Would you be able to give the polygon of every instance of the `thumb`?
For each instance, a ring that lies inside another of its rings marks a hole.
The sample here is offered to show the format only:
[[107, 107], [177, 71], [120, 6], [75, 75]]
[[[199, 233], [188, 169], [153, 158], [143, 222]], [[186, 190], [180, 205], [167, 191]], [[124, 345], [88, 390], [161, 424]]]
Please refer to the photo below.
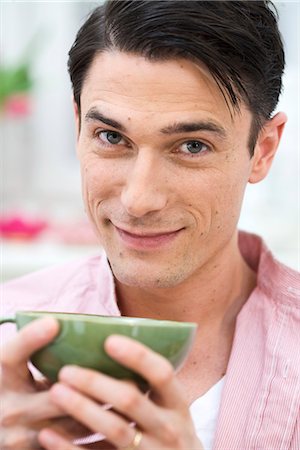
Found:
[[17, 335], [5, 344], [5, 348], [2, 348], [1, 353], [1, 361], [5, 366], [13, 368], [20, 368], [20, 364], [27, 367], [27, 361], [33, 353], [47, 344], [52, 341], [59, 331], [59, 323], [53, 318], [48, 317], [35, 320], [27, 325], [18, 332]]

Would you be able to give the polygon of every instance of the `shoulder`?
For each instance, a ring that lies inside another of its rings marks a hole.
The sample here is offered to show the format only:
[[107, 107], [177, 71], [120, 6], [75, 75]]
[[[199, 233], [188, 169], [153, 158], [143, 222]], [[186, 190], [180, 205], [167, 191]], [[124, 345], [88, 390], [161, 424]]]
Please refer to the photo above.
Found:
[[[279, 306], [296, 309], [300, 312], [300, 273], [277, 260], [267, 248], [264, 243], [260, 260], [258, 276], [258, 285], [263, 292], [264, 292]], [[299, 314], [297, 319], [300, 319]]]
[[81, 259], [48, 268], [26, 275], [3, 284], [2, 288], [2, 292], [4, 303], [2, 315], [11, 313], [19, 309], [48, 309], [59, 304], [63, 306], [65, 294], [67, 293], [70, 304], [71, 298], [82, 297], [85, 292], [99, 284], [100, 281], [110, 276], [105, 254], [101, 253], [99, 255]]
[[[47, 268], [8, 282], [2, 285], [1, 317], [8, 317], [14, 316], [16, 311], [29, 310], [71, 312], [105, 315], [120, 315], [115, 296], [114, 280], [105, 253], [101, 251], [99, 255], [82, 259], [72, 262]], [[0, 330], [0, 338], [3, 343], [13, 336], [17, 330], [12, 323], [5, 323]]]

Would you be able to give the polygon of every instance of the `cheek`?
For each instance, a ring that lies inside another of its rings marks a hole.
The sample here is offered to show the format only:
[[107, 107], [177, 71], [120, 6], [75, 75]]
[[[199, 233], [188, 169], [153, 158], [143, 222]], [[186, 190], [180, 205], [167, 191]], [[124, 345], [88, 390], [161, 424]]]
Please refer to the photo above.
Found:
[[221, 180], [219, 184], [216, 188], [215, 204], [212, 213], [216, 229], [221, 231], [222, 230], [236, 226], [239, 219], [242, 203], [247, 182], [247, 171], [243, 172], [233, 171]]
[[91, 206], [100, 202], [110, 197], [118, 190], [120, 177], [119, 178], [117, 167], [112, 167], [111, 161], [108, 165], [105, 160], [101, 160], [95, 156], [91, 158], [87, 158], [81, 162], [82, 189], [85, 202]]
[[231, 170], [221, 170], [214, 168], [202, 173], [200, 177], [189, 181], [196, 188], [190, 191], [190, 202], [196, 210], [200, 226], [206, 230], [205, 234], [208, 232], [214, 232], [218, 233], [222, 231], [231, 230], [235, 227], [238, 221], [244, 192], [247, 182], [247, 170], [234, 170], [230, 167]]

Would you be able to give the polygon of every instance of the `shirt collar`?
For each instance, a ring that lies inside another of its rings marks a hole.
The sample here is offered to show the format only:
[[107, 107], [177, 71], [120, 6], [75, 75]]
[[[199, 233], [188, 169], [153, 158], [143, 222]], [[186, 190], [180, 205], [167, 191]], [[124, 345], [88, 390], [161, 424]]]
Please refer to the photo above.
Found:
[[259, 236], [241, 231], [239, 234], [239, 246], [243, 257], [251, 269], [257, 273], [257, 286], [270, 297], [280, 301], [286, 304], [291, 304], [300, 308], [300, 274], [294, 270], [286, 266], [275, 259], [271, 252], [267, 247], [264, 242]]

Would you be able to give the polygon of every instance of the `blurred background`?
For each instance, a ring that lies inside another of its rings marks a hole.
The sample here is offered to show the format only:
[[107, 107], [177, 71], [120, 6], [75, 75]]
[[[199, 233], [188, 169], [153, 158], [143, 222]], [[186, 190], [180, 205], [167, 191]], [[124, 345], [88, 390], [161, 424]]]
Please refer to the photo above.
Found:
[[[67, 72], [67, 54], [74, 40], [76, 32], [89, 13], [99, 2], [34, 1], [28, 2], [2, 0], [0, 4], [1, 24], [0, 73], [0, 135], [1, 163], [0, 167], [1, 197], [0, 223], [2, 260], [1, 269], [1, 279], [7, 280], [37, 269], [85, 255], [98, 253], [98, 245], [85, 216], [81, 199], [79, 168], [75, 153], [75, 138], [71, 100], [71, 87]], [[267, 179], [257, 185], [249, 185], [247, 191], [240, 221], [240, 228], [262, 235], [276, 257], [289, 266], [299, 270], [299, 201], [300, 197], [299, 180], [299, 125], [300, 98], [299, 89], [300, 3], [296, 2], [275, 2], [280, 15], [280, 26], [286, 48], [287, 66], [284, 81], [285, 88], [278, 109], [286, 112], [289, 118], [284, 137], [270, 174]]]

